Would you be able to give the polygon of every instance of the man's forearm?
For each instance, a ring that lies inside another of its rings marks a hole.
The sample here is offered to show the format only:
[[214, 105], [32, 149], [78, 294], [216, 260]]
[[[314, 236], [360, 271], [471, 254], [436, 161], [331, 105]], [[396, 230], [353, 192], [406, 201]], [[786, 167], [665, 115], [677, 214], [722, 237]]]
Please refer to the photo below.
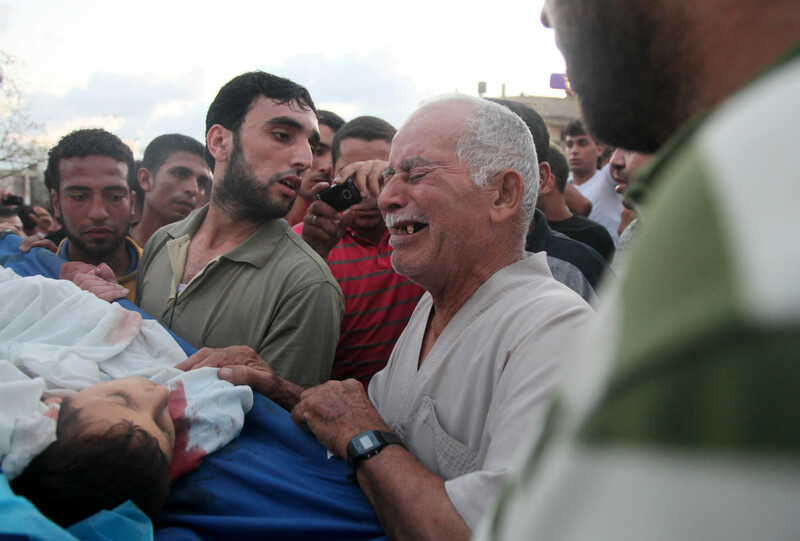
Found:
[[300, 397], [304, 390], [304, 388], [276, 375], [275, 377], [277, 381], [268, 392], [261, 392], [266, 396], [283, 408], [289, 411], [300, 401]]
[[389, 538], [393, 540], [465, 540], [470, 537], [471, 531], [453, 505], [445, 489], [444, 480], [429, 470], [407, 450], [397, 445], [389, 445], [376, 455], [357, 464], [356, 471], [359, 484], [374, 508]]

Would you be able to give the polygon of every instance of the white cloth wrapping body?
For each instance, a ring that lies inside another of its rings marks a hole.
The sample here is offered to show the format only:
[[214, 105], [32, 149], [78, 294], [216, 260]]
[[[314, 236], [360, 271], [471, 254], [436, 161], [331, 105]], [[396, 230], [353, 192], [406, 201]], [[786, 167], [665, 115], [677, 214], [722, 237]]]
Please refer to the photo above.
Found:
[[241, 429], [245, 413], [252, 407], [252, 392], [249, 387], [236, 387], [218, 379], [216, 368], [185, 373], [172, 367], [187, 357], [169, 334], [156, 321], [143, 319], [140, 314], [101, 300], [67, 281], [34, 276], [22, 278], [0, 265], [0, 446], [0, 459], [4, 473], [11, 480], [20, 473], [30, 460], [55, 440], [55, 412], [40, 401], [48, 396], [66, 396], [100, 382], [130, 376], [143, 376], [165, 385], [174, 393], [181, 388], [184, 393], [185, 413], [180, 417], [188, 419], [188, 432], [182, 440], [185, 448], [176, 448], [176, 457], [189, 451], [196, 458], [214, 451], [235, 437]]

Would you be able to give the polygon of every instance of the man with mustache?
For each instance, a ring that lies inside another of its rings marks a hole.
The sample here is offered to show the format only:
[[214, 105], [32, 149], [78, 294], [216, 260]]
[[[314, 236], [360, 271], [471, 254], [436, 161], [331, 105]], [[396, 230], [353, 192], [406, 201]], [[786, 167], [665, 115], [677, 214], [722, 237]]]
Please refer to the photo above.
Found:
[[141, 220], [131, 228], [131, 235], [140, 246], [144, 246], [149, 238], [161, 227], [183, 219], [193, 210], [202, 205], [198, 204], [207, 186], [211, 181], [211, 172], [204, 158], [204, 147], [200, 142], [188, 136], [176, 133], [157, 136], [145, 149], [142, 166], [136, 173], [138, 182], [144, 192], [144, 202]]
[[[577, 294], [552, 278], [544, 253], [525, 253], [525, 236], [535, 208], [539, 169], [531, 133], [520, 118], [503, 106], [479, 98], [457, 95], [427, 103], [411, 115], [392, 140], [388, 166], [375, 176], [369, 162], [358, 162], [342, 169], [342, 178], [354, 173], [377, 200], [390, 235], [392, 268], [427, 289], [395, 346], [387, 366], [372, 378], [367, 392], [357, 380], [332, 381], [302, 392], [281, 379], [252, 352], [240, 351], [237, 358], [198, 352], [186, 366], [220, 366], [219, 377], [238, 384], [248, 384], [291, 411], [293, 421], [309, 428], [326, 448], [347, 460], [390, 539], [467, 539], [491, 504], [520, 442], [543, 430], [549, 393], [568, 354], [566, 346], [592, 317], [592, 310]], [[382, 185], [380, 193], [369, 186]]]
[[148, 242], [140, 268], [136, 300], [139, 306], [196, 347], [222, 347], [245, 344], [259, 353], [281, 376], [303, 387], [329, 380], [333, 355], [338, 338], [344, 299], [326, 263], [290, 229], [283, 218], [296, 198], [303, 172], [309, 168], [320, 137], [315, 108], [307, 89], [289, 80], [258, 71], [242, 74], [224, 85], [209, 108], [206, 120], [206, 159], [214, 174], [210, 203], [176, 223], [159, 230]]
[[[134, 299], [136, 273], [142, 249], [128, 235], [135, 197], [129, 188], [128, 175], [134, 163], [131, 149], [116, 136], [102, 129], [85, 129], [75, 131], [62, 138], [50, 151], [45, 176], [45, 183], [50, 190], [51, 200], [56, 217], [63, 223], [68, 236], [59, 245], [57, 254], [72, 263], [62, 266], [62, 278], [67, 269], [84, 270], [104, 264], [98, 275], [110, 281], [115, 281], [126, 288], [129, 301]], [[119, 296], [125, 296], [126, 291], [119, 289]]]

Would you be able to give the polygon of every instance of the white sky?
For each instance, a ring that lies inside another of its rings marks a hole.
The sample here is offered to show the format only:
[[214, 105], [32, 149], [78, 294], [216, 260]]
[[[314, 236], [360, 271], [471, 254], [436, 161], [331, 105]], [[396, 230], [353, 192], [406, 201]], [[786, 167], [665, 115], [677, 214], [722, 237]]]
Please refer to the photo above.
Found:
[[392, 2], [349, 0], [334, 1], [144, 0], [123, 3], [112, 0], [0, 0], [0, 48], [24, 63], [11, 74], [26, 82], [34, 120], [46, 123], [49, 145], [70, 130], [82, 127], [105, 127], [123, 137], [139, 158], [148, 141], [161, 133], [180, 132], [203, 140], [205, 111], [219, 88], [234, 76], [257, 68], [287, 77], [307, 87], [319, 108], [333, 110], [347, 120], [364, 113], [381, 117], [398, 127], [422, 100], [453, 90], [476, 95], [478, 81], [487, 81], [487, 96], [499, 96], [504, 82], [507, 95], [529, 94], [563, 96], [563, 91], [549, 89], [550, 73], [564, 71], [564, 60], [555, 46], [552, 32], [540, 25], [541, 0], [499, 0], [458, 6], [439, 0], [401, 0], [394, 9]]

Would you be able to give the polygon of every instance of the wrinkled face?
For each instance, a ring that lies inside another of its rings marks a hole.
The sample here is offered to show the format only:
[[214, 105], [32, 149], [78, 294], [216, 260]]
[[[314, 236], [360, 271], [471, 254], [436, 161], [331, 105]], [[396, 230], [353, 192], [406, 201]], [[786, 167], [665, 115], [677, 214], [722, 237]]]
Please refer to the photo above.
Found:
[[[59, 164], [60, 182], [59, 191], [51, 190], [51, 199], [57, 215], [66, 228], [71, 245], [77, 256], [89, 263], [97, 264], [117, 249], [124, 249], [123, 244], [131, 222], [133, 203], [127, 180], [127, 164], [106, 156], [90, 156], [62, 159]], [[72, 250], [69, 257], [74, 258]]]
[[609, 144], [647, 152], [654, 152], [687, 117], [687, 102], [692, 94], [686, 91], [701, 74], [693, 65], [690, 25], [679, 2], [640, 0], [546, 0], [542, 15], [543, 22], [555, 30], [557, 45], [565, 57], [570, 84], [581, 99], [581, 107], [590, 131]]
[[471, 116], [472, 108], [462, 103], [430, 104], [416, 112], [398, 132], [393, 141], [383, 189], [378, 202], [391, 235], [390, 244], [393, 248], [392, 263], [395, 270], [430, 290], [432, 284], [437, 284], [458, 273], [464, 262], [486, 238], [489, 226], [486, 209], [490, 206], [487, 193], [479, 189], [469, 177], [467, 165], [459, 162], [456, 153], [456, 144], [463, 130], [465, 120]]
[[[352, 163], [371, 160], [377, 160], [388, 161], [391, 147], [391, 143], [383, 140], [366, 141], [361, 139], [348, 138], [340, 142], [340, 154], [336, 164], [336, 170], [337, 176], [343, 168]], [[354, 214], [353, 227], [357, 231], [384, 229], [385, 225], [378, 206], [377, 199], [369, 195], [359, 203], [351, 207]]]
[[198, 201], [211, 179], [211, 172], [202, 156], [184, 151], [179, 151], [170, 155], [158, 169], [153, 177], [150, 171], [143, 173], [146, 178], [145, 182], [139, 181], [146, 193], [145, 204], [153, 213], [166, 223], [171, 223], [183, 219], [193, 210], [198, 207]]
[[319, 143], [314, 152], [311, 168], [307, 170], [303, 173], [301, 186], [298, 195], [308, 200], [312, 200], [311, 190], [318, 182], [331, 182], [333, 176], [332, 155], [331, 151], [332, 147], [332, 143], [335, 133], [329, 126], [322, 124], [319, 125], [320, 139]]
[[96, 434], [102, 434], [116, 424], [127, 421], [147, 432], [158, 440], [160, 448], [171, 461], [175, 442], [174, 426], [169, 413], [169, 389], [142, 377], [130, 377], [105, 382], [94, 385], [73, 395], [71, 405], [82, 410], [81, 418]]
[[232, 150], [222, 172], [220, 181], [212, 194], [212, 200], [238, 219], [258, 221], [285, 216], [294, 201], [301, 184], [300, 174], [311, 166], [312, 152], [319, 140], [316, 115], [313, 111], [301, 109], [296, 103], [277, 104], [262, 95], [254, 102], [237, 133], [229, 133], [229, 145]]
[[635, 179], [634, 175], [636, 171], [649, 162], [653, 155], [631, 151], [617, 147], [610, 160], [610, 171], [613, 179], [617, 182], [616, 191], [621, 194]]
[[567, 156], [570, 170], [575, 174], [582, 175], [592, 173], [597, 170], [597, 162], [599, 157], [602, 153], [602, 146], [596, 144], [591, 136], [586, 134], [566, 137]]

